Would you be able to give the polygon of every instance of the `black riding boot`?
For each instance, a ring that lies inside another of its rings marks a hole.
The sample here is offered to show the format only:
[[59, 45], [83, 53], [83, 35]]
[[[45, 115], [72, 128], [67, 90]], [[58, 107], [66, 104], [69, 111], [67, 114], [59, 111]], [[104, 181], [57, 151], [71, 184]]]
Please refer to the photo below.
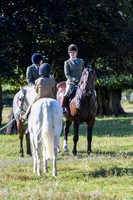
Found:
[[68, 99], [70, 99], [66, 96], [64, 96], [62, 103], [63, 110], [63, 114], [66, 115], [67, 115], [69, 111], [68, 110]]

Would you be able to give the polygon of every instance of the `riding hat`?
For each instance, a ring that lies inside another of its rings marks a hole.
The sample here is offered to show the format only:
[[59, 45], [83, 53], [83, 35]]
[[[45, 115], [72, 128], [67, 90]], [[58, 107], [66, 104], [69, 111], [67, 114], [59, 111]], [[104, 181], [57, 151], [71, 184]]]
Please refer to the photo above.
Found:
[[39, 62], [45, 58], [45, 56], [43, 56], [39, 53], [34, 53], [31, 58], [32, 63], [34, 63], [35, 64]]
[[43, 75], [46, 76], [50, 74], [52, 70], [52, 69], [51, 65], [47, 63], [43, 63], [39, 68], [39, 75]]
[[78, 51], [78, 49], [76, 45], [72, 44], [68, 47], [68, 53], [76, 51], [77, 53]]

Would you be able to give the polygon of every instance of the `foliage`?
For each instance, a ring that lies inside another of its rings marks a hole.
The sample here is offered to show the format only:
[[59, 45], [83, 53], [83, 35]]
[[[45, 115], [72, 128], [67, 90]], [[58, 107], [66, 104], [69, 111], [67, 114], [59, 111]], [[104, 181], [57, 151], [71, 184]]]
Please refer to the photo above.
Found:
[[104, 77], [100, 77], [100, 78], [96, 80], [96, 87], [104, 87], [108, 89], [124, 89], [133, 88], [133, 75], [129, 74], [131, 75], [120, 75], [116, 74], [118, 75], [112, 75]]
[[[8, 76], [9, 74], [14, 76], [16, 73], [16, 77], [19, 79], [20, 75], [25, 73], [26, 67], [31, 64], [31, 55], [35, 52], [39, 51], [40, 42], [45, 44], [45, 40], [50, 42], [51, 38], [57, 33], [63, 29], [64, 20], [65, 12], [60, 1], [58, 2], [52, 1], [46, 0], [48, 1], [40, 1], [37, 3], [34, 1], [22, 0], [24, 1], [13, 1], [15, 0], [9, 1], [10, 0], [2, 1], [1, 12], [1, 22], [2, 35], [1, 42], [2, 46], [1, 51], [1, 72], [4, 77]], [[47, 48], [42, 48], [40, 53], [44, 54]], [[7, 69], [12, 68], [13, 74]], [[15, 82], [16, 84], [16, 79], [14, 79], [13, 82], [9, 80], [11, 83]], [[22, 80], [17, 80], [18, 84]]]
[[[65, 80], [63, 69], [64, 60], [68, 59], [67, 49], [69, 44], [73, 43], [77, 44], [79, 51], [79, 57], [83, 58], [88, 64], [93, 60], [97, 62], [96, 71], [99, 82], [104, 82], [104, 79], [107, 75], [106, 82], [111, 79], [107, 76], [118, 78], [117, 83], [121, 87], [130, 87], [131, 83], [124, 85], [125, 84], [120, 85], [124, 78], [118, 75], [122, 75], [128, 77], [133, 73], [132, 60], [132, 28], [131, 24], [132, 20], [132, 4], [130, 0], [126, 1], [124, 0], [114, 1], [110, 0], [104, 1], [92, 0], [88, 1], [82, 0], [76, 0], [72, 1], [68, 0], [47, 0], [45, 1], [41, 0], [38, 2], [25, 0], [21, 1], [16, 1], [2, 0], [0, 24], [0, 28], [2, 29], [1, 40], [1, 53], [0, 57], [1, 63], [1, 73], [5, 78], [9, 77], [9, 74], [13, 76], [13, 81], [9, 80], [12, 85], [15, 82], [21, 85], [23, 79], [19, 79], [21, 74], [24, 78], [27, 66], [31, 64], [30, 56], [35, 52], [39, 52], [46, 56], [46, 61], [53, 65], [53, 70], [57, 72], [59, 81]], [[114, 84], [109, 83], [109, 87], [115, 87], [116, 84], [112, 81]], [[2, 80], [3, 84], [8, 80], [3, 78]], [[101, 84], [106, 87], [107, 84]]]

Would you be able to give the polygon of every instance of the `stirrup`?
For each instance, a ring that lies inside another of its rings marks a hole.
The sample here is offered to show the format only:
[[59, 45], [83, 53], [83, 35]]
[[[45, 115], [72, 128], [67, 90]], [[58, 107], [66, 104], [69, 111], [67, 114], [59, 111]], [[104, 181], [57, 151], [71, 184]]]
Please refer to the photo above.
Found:
[[67, 107], [63, 107], [63, 113], [64, 117], [68, 117], [69, 113], [69, 111]]
[[63, 107], [63, 113], [68, 113], [68, 111], [67, 107]]

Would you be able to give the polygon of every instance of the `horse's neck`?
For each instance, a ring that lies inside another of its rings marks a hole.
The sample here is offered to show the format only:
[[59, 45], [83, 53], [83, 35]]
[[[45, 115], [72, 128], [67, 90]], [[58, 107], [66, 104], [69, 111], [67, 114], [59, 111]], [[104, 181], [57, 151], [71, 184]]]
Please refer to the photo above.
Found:
[[[84, 95], [84, 91], [82, 87], [82, 85], [80, 85], [77, 89], [75, 96], [77, 101], [81, 103], [83, 102], [83, 105], [85, 103], [90, 104], [90, 102], [91, 94], [90, 96], [86, 96]], [[94, 91], [93, 90], [93, 92], [94, 92]]]
[[81, 84], [80, 86], [78, 86], [77, 90], [75, 95], [77, 98], [78, 99], [84, 98], [82, 86]]
[[31, 89], [27, 88], [29, 89], [26, 91], [26, 97], [29, 104], [32, 104], [35, 98], [35, 97], [37, 94], [34, 88], [29, 88]]

